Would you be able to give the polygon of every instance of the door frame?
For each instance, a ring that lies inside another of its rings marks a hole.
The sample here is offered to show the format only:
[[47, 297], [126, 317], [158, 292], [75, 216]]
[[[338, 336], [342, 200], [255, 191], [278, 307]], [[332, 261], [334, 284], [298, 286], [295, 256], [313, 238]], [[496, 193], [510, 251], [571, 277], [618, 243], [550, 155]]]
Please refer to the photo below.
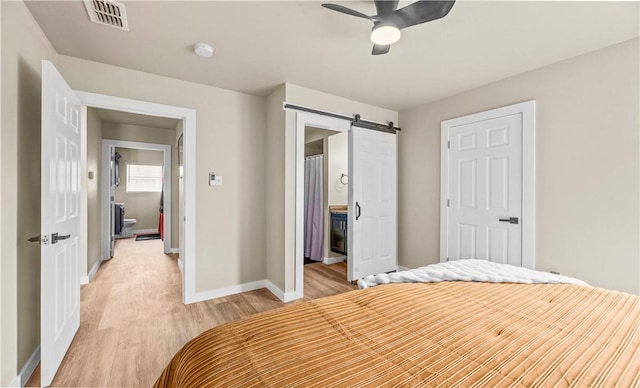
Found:
[[348, 132], [351, 128], [351, 122], [347, 120], [301, 111], [296, 111], [296, 127], [295, 178], [295, 245], [294, 268], [294, 291], [291, 293], [285, 293], [281, 299], [286, 302], [304, 297], [303, 291], [304, 281], [304, 176], [305, 171], [304, 164], [305, 130], [306, 125], [338, 132]]
[[522, 114], [522, 230], [522, 266], [526, 268], [535, 269], [535, 118], [536, 100], [531, 100], [516, 104], [446, 120], [441, 122], [441, 176], [440, 215], [440, 262], [446, 262], [448, 257], [448, 223], [449, 209], [447, 205], [449, 194], [449, 147], [449, 131], [451, 127], [517, 114]]
[[110, 246], [112, 233], [110, 215], [110, 180], [111, 176], [110, 151], [110, 147], [157, 151], [163, 152], [163, 177], [164, 179], [163, 192], [165, 214], [163, 223], [164, 231], [164, 253], [174, 253], [172, 246], [172, 220], [171, 216], [172, 208], [172, 198], [171, 194], [173, 182], [172, 180], [171, 151], [172, 145], [163, 144], [140, 142], [105, 139], [102, 139], [101, 143], [102, 181], [101, 206], [102, 225], [101, 242], [101, 254], [103, 258], [110, 255]]
[[[152, 116], [173, 118], [183, 121], [184, 167], [183, 166], [184, 210], [185, 217], [183, 221], [184, 235], [184, 244], [179, 247], [180, 253], [178, 264], [182, 273], [182, 302], [186, 304], [191, 303], [196, 300], [195, 279], [195, 257], [196, 185], [195, 179], [196, 165], [196, 111], [192, 109], [100, 94], [74, 90], [83, 105], [89, 107], [127, 112]], [[86, 196], [86, 191], [80, 195]]]

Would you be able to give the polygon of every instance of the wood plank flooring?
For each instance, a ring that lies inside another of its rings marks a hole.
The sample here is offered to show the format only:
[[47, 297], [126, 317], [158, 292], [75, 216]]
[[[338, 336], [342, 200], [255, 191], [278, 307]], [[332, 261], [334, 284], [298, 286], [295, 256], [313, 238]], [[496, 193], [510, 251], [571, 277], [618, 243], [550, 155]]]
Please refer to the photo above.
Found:
[[[175, 255], [162, 254], [162, 244], [161, 240], [137, 241], [127, 239], [117, 241], [114, 258], [101, 266], [91, 284], [81, 287], [81, 322], [80, 327], [51, 386], [137, 386], [151, 386], [174, 354], [189, 340], [201, 332], [219, 324], [285, 305], [266, 289], [262, 289], [203, 302], [186, 305], [181, 304], [181, 281]], [[304, 266], [305, 301], [357, 289], [346, 280], [346, 263], [327, 265], [319, 263]], [[38, 367], [26, 386], [39, 386], [40, 375]]]

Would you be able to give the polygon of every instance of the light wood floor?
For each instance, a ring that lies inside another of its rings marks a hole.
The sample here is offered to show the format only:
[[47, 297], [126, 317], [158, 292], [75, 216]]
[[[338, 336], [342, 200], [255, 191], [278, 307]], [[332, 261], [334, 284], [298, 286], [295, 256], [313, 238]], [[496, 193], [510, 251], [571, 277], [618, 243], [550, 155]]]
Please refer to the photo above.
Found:
[[[285, 305], [266, 289], [262, 289], [203, 302], [186, 305], [181, 304], [181, 281], [175, 255], [162, 254], [162, 244], [161, 240], [139, 241], [128, 239], [117, 242], [114, 258], [101, 266], [91, 284], [81, 287], [81, 322], [80, 327], [51, 386], [151, 386], [174, 354], [190, 339], [203, 331], [219, 324]], [[346, 279], [346, 263], [327, 265], [318, 263], [305, 265], [304, 272], [304, 299], [309, 300], [340, 293], [356, 289]], [[39, 386], [40, 375], [38, 367], [26, 386]]]

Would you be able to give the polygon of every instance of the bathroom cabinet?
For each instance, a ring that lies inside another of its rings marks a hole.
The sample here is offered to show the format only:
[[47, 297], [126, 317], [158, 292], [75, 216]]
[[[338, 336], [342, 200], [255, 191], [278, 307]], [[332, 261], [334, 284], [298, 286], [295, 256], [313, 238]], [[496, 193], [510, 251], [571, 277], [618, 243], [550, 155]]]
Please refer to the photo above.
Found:
[[348, 222], [347, 213], [331, 213], [330, 222], [331, 227], [330, 230], [330, 247], [331, 251], [337, 253], [345, 255], [347, 254], [347, 240]]

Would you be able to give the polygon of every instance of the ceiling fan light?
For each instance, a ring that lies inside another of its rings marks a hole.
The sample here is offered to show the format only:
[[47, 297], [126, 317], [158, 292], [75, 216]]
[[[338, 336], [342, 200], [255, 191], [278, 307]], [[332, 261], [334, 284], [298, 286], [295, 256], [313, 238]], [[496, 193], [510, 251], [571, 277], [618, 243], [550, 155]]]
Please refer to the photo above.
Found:
[[396, 42], [400, 39], [401, 35], [400, 29], [392, 25], [378, 25], [372, 30], [371, 35], [371, 39], [374, 44], [381, 45], [388, 45], [392, 44]]

